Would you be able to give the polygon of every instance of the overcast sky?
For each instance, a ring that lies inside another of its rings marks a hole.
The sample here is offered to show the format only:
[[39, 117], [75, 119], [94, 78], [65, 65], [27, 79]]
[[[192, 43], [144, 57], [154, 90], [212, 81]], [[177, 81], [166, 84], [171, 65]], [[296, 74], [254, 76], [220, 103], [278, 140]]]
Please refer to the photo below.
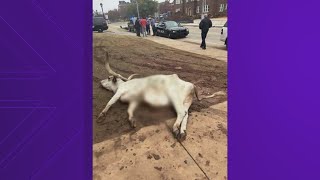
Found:
[[[103, 8], [105, 13], [109, 11], [110, 10], [116, 9], [118, 8], [119, 0], [93, 0], [93, 10], [96, 10], [101, 11], [100, 3], [103, 3]], [[158, 2], [162, 2], [165, 0], [158, 0]], [[130, 2], [130, 0], [125, 0], [126, 2]]]

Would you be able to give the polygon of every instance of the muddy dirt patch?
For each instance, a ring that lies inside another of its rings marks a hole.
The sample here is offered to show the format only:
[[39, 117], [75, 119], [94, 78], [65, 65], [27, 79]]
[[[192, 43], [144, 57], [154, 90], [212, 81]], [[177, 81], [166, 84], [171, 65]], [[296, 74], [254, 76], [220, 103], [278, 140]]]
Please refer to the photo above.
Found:
[[[127, 77], [131, 74], [136, 73], [141, 77], [158, 74], [176, 74], [182, 79], [194, 83], [199, 89], [200, 94], [207, 95], [222, 90], [226, 91], [227, 85], [227, 63], [214, 59], [160, 45], [154, 42], [134, 37], [95, 33], [93, 37], [93, 42], [94, 52], [96, 46], [103, 46], [109, 52], [110, 58], [110, 64], [114, 71]], [[93, 62], [93, 111], [94, 143], [96, 143], [128, 133], [133, 133], [137, 131], [142, 127], [156, 124], [176, 116], [174, 110], [171, 108], [156, 109], [146, 106], [139, 107], [135, 113], [137, 121], [137, 127], [133, 130], [128, 122], [127, 105], [119, 102], [113, 105], [102, 123], [96, 123], [97, 117], [110, 99], [113, 93], [101, 87], [100, 81], [109, 77], [104, 66], [104, 59], [94, 53]], [[195, 100], [189, 111], [199, 111], [226, 100], [226, 97], [219, 97], [217, 98], [209, 99], [199, 102]], [[146, 137], [137, 137], [138, 141], [143, 142]]]

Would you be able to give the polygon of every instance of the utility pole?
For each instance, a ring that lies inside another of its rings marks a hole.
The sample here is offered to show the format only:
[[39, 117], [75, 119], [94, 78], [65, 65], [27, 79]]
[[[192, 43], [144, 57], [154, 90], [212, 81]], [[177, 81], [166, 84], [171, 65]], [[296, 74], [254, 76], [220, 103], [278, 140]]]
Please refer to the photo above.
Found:
[[201, 19], [205, 18], [204, 17], [204, 13], [205, 5], [204, 1], [206, 0], [202, 0], [202, 5], [201, 3], [202, 9], [201, 7], [202, 12], [201, 15]]
[[137, 1], [136, 6], [137, 4], [137, 9], [138, 17], [140, 18], [139, 10], [139, 6]]
[[140, 18], [139, 9], [138, 0], [136, 0], [136, 4], [138, 16], [138, 18]]
[[105, 16], [104, 12], [103, 11], [103, 4], [101, 2], [100, 5], [102, 10], [103, 18], [106, 19]]

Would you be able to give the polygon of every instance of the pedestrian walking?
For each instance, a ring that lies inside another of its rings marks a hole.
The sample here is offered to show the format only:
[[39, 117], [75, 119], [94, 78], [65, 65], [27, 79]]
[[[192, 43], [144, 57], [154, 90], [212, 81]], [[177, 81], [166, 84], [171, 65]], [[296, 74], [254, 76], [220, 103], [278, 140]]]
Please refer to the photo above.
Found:
[[151, 18], [150, 23], [152, 28], [153, 34], [154, 37], [156, 33], [155, 20], [154, 18]]
[[201, 29], [201, 32], [202, 42], [200, 46], [202, 49], [206, 49], [206, 44], [205, 40], [207, 36], [207, 34], [209, 30], [209, 28], [213, 27], [212, 26], [212, 23], [209, 17], [211, 16], [210, 13], [209, 15], [205, 15], [204, 19], [202, 19], [199, 25], [199, 29]]
[[143, 37], [147, 37], [146, 30], [147, 21], [145, 17], [141, 19], [140, 22], [141, 27], [142, 31], [142, 33]]
[[140, 37], [141, 26], [139, 20], [139, 18], [137, 18], [137, 20], [135, 22], [134, 26], [136, 31], [136, 35]]

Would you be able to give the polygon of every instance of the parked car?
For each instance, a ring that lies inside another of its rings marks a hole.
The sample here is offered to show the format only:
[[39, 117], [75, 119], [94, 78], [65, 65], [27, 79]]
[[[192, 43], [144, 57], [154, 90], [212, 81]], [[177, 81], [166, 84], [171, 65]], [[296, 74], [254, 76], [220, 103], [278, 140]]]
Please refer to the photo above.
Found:
[[135, 32], [136, 31], [133, 23], [131, 22], [130, 22], [125, 25], [120, 25], [120, 28], [123, 29], [128, 30], [128, 32]]
[[103, 32], [103, 31], [108, 29], [108, 25], [106, 19], [105, 21], [104, 17], [93, 17], [93, 31]]
[[134, 22], [130, 21], [128, 24], [128, 31], [131, 32], [135, 32]]
[[228, 38], [227, 33], [228, 35], [227, 30], [227, 21], [224, 26], [222, 28], [221, 33], [220, 40], [224, 42], [227, 47], [227, 40]]
[[164, 36], [170, 38], [177, 38], [182, 37], [180, 38], [186, 37], [189, 33], [189, 32], [188, 28], [182, 26], [178, 23], [174, 21], [163, 21], [156, 25], [156, 35], [159, 36]]

